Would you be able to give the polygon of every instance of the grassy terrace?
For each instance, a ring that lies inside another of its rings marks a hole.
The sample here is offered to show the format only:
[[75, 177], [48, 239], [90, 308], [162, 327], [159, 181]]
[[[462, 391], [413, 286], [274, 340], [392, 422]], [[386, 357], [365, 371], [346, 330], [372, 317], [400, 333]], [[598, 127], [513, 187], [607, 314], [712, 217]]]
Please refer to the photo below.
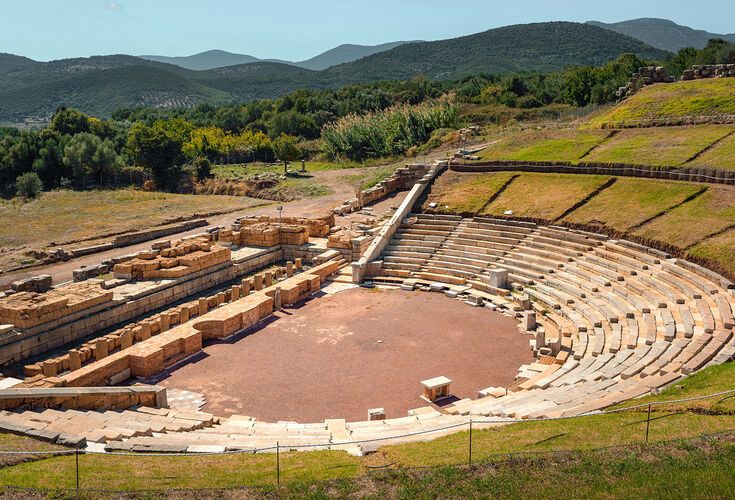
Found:
[[693, 161], [688, 163], [687, 166], [699, 166], [724, 169], [730, 170], [735, 169], [735, 134], [732, 134], [701, 155]]
[[600, 143], [609, 135], [610, 131], [588, 130], [583, 131], [573, 130], [527, 130], [499, 139], [477, 155], [484, 161], [499, 160], [535, 161], [566, 161], [573, 162], [581, 158], [591, 149]]
[[[455, 479], [442, 494], [485, 493], [543, 492], [538, 479], [576, 471], [567, 477], [582, 478], [580, 484], [594, 493], [608, 483], [632, 495], [637, 489], [626, 490], [626, 484], [618, 482], [616, 470], [635, 482], [652, 481], [656, 484], [669, 474], [694, 479], [693, 466], [708, 478], [709, 488], [725, 488], [735, 480], [732, 474], [722, 474], [722, 467], [735, 465], [735, 454], [730, 444], [734, 438], [701, 456], [696, 452], [699, 446], [666, 444], [671, 441], [735, 429], [735, 399], [716, 398], [654, 408], [649, 437], [651, 442], [660, 444], [649, 452], [638, 446], [645, 438], [646, 413], [640, 410], [554, 421], [528, 422], [473, 431], [473, 461], [481, 467], [475, 472], [452, 468]], [[287, 484], [285, 492], [307, 488], [337, 496], [360, 490], [365, 481], [375, 481], [375, 487], [393, 489], [398, 481], [402, 488], [420, 487], [423, 482], [410, 486], [407, 480], [419, 471], [393, 470], [388, 477], [376, 476], [364, 477], [372, 467], [391, 464], [391, 468], [433, 467], [422, 472], [427, 478], [440, 477], [447, 472], [445, 467], [467, 462], [469, 432], [459, 432], [433, 441], [382, 447], [376, 453], [359, 459], [338, 451], [294, 452], [281, 454], [281, 480]], [[137, 456], [85, 455], [80, 458], [80, 481], [83, 488], [120, 490], [143, 489], [163, 490], [171, 488], [221, 488], [275, 484], [275, 456], [271, 454], [219, 456]], [[19, 487], [70, 488], [74, 486], [74, 456], [24, 462], [6, 460], [0, 468], [0, 484]], [[635, 402], [663, 401], [735, 389], [735, 363], [706, 369], [655, 395]], [[0, 449], [35, 451], [49, 447], [27, 438], [0, 435]], [[574, 455], [538, 455], [537, 459], [517, 457], [509, 462], [507, 453], [540, 453], [566, 451]], [[626, 446], [623, 450], [592, 451], [611, 446]], [[475, 480], [464, 483], [464, 475], [476, 473]], [[590, 482], [598, 471], [612, 472]], [[551, 490], [558, 495], [565, 486], [560, 483]], [[420, 488], [412, 490], [414, 496], [425, 496]], [[630, 465], [629, 469], [619, 469], [621, 461]], [[322, 483], [326, 479], [338, 479], [337, 483]]]
[[733, 131], [733, 126], [709, 125], [708, 126], [670, 127], [622, 130], [609, 140], [600, 145], [586, 157], [585, 161], [635, 164], [659, 166], [681, 166], [712, 144]]
[[671, 244], [681, 248], [686, 248], [700, 242], [705, 238], [725, 229], [735, 224], [735, 187], [714, 185], [708, 188], [707, 192], [693, 200], [678, 207], [636, 230], [633, 234], [647, 238]]
[[611, 178], [603, 176], [584, 176], [572, 174], [540, 174], [524, 173], [512, 181], [506, 190], [481, 212], [485, 215], [504, 215], [506, 211], [512, 210], [512, 216], [550, 220], [554, 220], [560, 217], [569, 209], [599, 188]]
[[615, 184], [600, 193], [586, 204], [566, 217], [563, 221], [584, 224], [605, 226], [620, 231], [627, 231], [634, 227], [684, 201], [705, 188], [697, 184], [681, 182], [659, 181], [630, 178], [618, 178]]
[[490, 174], [460, 174], [449, 171], [437, 179], [432, 187], [431, 196], [424, 205], [424, 209], [428, 209], [428, 204], [432, 202], [438, 203], [434, 210], [439, 213], [455, 214], [460, 213], [478, 213], [485, 206], [492, 196], [496, 193], [516, 174], [507, 172], [502, 172]]
[[689, 250], [689, 254], [697, 257], [709, 259], [718, 262], [724, 269], [735, 270], [735, 222], [733, 222], [733, 229], [726, 231], [721, 234], [696, 245]]
[[569, 162], [573, 164], [581, 162], [622, 163], [662, 167], [699, 166], [728, 169], [735, 169], [735, 127], [728, 125], [697, 125], [664, 127], [623, 129], [614, 134], [609, 130], [570, 129], [554, 130], [529, 130], [514, 132], [493, 141], [477, 155], [481, 161], [506, 160], [540, 162]]
[[591, 125], [595, 127], [612, 126], [616, 127], [637, 125], [657, 120], [690, 117], [714, 117], [725, 114], [735, 114], [735, 80], [730, 78], [710, 79], [649, 86], [610, 110], [592, 118]]

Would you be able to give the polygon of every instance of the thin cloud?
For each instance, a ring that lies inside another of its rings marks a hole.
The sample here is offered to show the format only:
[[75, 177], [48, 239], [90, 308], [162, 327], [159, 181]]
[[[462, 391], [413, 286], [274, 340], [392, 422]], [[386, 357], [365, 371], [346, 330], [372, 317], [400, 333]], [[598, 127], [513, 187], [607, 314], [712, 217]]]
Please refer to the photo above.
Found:
[[106, 10], [113, 11], [122, 11], [125, 9], [124, 4], [121, 3], [113, 0], [109, 0], [105, 2], [105, 6]]

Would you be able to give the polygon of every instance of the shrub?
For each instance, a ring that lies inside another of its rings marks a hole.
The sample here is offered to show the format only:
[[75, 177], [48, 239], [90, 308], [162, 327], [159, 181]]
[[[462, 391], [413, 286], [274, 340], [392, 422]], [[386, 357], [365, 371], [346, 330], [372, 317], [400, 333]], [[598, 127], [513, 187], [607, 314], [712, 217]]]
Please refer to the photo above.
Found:
[[199, 182], [203, 180], [211, 175], [212, 164], [210, 160], [204, 157], [197, 157], [192, 163], [196, 177]]
[[42, 183], [40, 177], [34, 172], [29, 172], [18, 176], [15, 183], [16, 187], [16, 192], [17, 196], [30, 199], [35, 198], [42, 192]]

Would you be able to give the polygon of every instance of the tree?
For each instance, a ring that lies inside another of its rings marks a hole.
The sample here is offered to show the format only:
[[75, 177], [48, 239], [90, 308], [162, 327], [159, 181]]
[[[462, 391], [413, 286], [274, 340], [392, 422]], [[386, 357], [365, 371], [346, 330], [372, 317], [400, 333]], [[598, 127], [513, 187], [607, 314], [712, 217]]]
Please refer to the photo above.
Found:
[[127, 148], [131, 160], [147, 169], [153, 176], [156, 186], [160, 189], [173, 189], [177, 185], [181, 172], [181, 167], [185, 159], [182, 149], [185, 142], [189, 140], [193, 126], [181, 118], [171, 120], [157, 120], [150, 126], [140, 122], [134, 124], [131, 128], [128, 135]]
[[284, 162], [284, 173], [288, 173], [288, 164], [301, 158], [302, 154], [301, 150], [297, 147], [297, 140], [295, 137], [282, 134], [273, 141], [273, 151], [277, 158]]
[[211, 174], [211, 170], [212, 164], [207, 158], [203, 157], [198, 157], [192, 162], [192, 166], [194, 170], [197, 180], [202, 181]]
[[188, 141], [182, 145], [182, 152], [190, 159], [195, 159], [201, 157], [205, 157], [212, 160], [222, 156], [227, 155], [230, 150], [230, 143], [228, 134], [223, 130], [217, 127], [209, 126], [210, 127], [198, 128], [193, 130]]
[[50, 128], [62, 134], [74, 135], [80, 133], [89, 131], [90, 129], [89, 117], [77, 110], [61, 107], [56, 110], [51, 119]]
[[25, 198], [35, 198], [42, 192], [42, 184], [41, 180], [37, 174], [33, 172], [28, 172], [18, 177], [15, 182], [17, 196]]
[[102, 140], [98, 136], [88, 133], [81, 133], [74, 136], [65, 147], [63, 160], [65, 165], [70, 168], [76, 178], [83, 177], [87, 175], [94, 175], [98, 185], [102, 184], [104, 170], [113, 168], [118, 165], [118, 156], [114, 149], [112, 142], [108, 139]]
[[12, 192], [12, 187], [14, 182], [17, 177], [27, 172], [31, 171], [33, 163], [37, 156], [40, 143], [39, 133], [32, 131], [24, 131], [17, 134], [7, 134], [0, 142], [0, 191], [10, 195]]

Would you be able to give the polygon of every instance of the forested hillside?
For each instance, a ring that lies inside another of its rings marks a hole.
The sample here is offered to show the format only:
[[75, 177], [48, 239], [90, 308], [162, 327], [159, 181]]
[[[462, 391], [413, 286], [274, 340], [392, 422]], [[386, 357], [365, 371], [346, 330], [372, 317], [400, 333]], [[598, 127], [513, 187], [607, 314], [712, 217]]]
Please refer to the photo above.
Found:
[[165, 109], [194, 106], [200, 103], [246, 102], [256, 99], [279, 97], [300, 88], [322, 89], [339, 87], [353, 83], [406, 79], [419, 74], [438, 80], [456, 80], [475, 73], [506, 74], [517, 72], [545, 72], [561, 70], [568, 67], [606, 64], [624, 53], [632, 53], [645, 60], [663, 60], [669, 54], [626, 36], [588, 25], [564, 22], [510, 26], [450, 40], [406, 44], [353, 62], [315, 71], [275, 62], [257, 62], [202, 71], [193, 71], [177, 66], [124, 55], [71, 59], [42, 63], [11, 55], [0, 55], [0, 123], [46, 122], [58, 106], [74, 107], [95, 116], [106, 117], [117, 107], [148, 106]]

